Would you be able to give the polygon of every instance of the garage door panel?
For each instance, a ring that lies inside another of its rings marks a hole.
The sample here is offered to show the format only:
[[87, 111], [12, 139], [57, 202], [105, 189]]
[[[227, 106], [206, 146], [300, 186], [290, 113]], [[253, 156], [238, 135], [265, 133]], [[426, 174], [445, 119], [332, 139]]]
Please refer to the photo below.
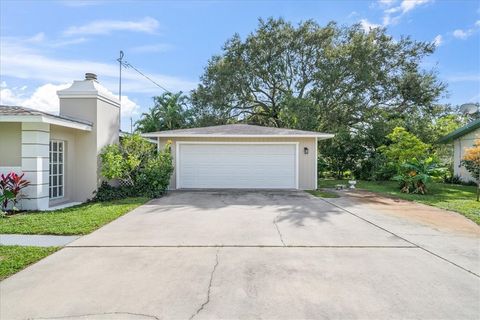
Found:
[[178, 176], [178, 188], [296, 188], [296, 144], [193, 144], [183, 143], [178, 145], [179, 149]]

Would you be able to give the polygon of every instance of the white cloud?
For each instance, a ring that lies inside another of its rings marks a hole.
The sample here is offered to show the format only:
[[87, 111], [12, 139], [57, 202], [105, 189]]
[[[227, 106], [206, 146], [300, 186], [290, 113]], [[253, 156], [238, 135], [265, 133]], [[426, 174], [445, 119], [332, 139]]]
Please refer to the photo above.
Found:
[[442, 45], [443, 41], [443, 39], [442, 35], [438, 35], [434, 38], [433, 42], [435, 45], [435, 46], [439, 47], [438, 46]]
[[395, 0], [379, 0], [378, 2], [382, 5], [390, 6], [391, 5], [397, 1]]
[[361, 19], [360, 22], [361, 26], [365, 32], [369, 32], [372, 28], [373, 29], [381, 27], [381, 25], [372, 23], [370, 22], [366, 19]]
[[466, 31], [459, 29], [453, 31], [453, 35], [455, 38], [462, 39], [462, 40], [467, 39], [470, 35], [470, 34], [469, 30]]
[[[110, 90], [116, 90], [118, 86], [118, 66], [115, 62], [110, 63], [106, 63], [88, 60], [80, 60], [51, 58], [30, 47], [20, 42], [10, 41], [11, 39], [4, 38], [0, 44], [0, 74], [4, 77], [12, 77], [20, 79], [38, 80], [47, 83], [69, 83], [75, 79], [82, 79], [85, 72], [93, 72], [98, 75], [100, 83]], [[160, 94], [162, 91], [157, 87], [131, 69], [124, 69], [122, 76], [122, 87], [124, 92], [135, 93], [146, 93], [154, 95]], [[150, 73], [146, 72], [148, 76], [172, 91], [189, 91], [197, 86], [197, 82], [191, 81], [168, 75]], [[133, 64], [135, 61], [128, 61]]]
[[417, 7], [423, 5], [428, 4], [434, 0], [404, 0], [397, 6], [392, 6], [396, 1], [387, 1], [383, 2], [384, 5], [388, 7], [388, 8], [384, 10], [383, 23], [384, 26], [395, 24], [399, 22], [403, 15], [411, 11]]
[[41, 32], [25, 40], [28, 42], [39, 43], [44, 41], [45, 39], [45, 34], [42, 32]]
[[131, 52], [140, 53], [147, 53], [164, 52], [169, 51], [172, 47], [172, 46], [168, 44], [164, 44], [160, 43], [161, 44], [156, 44], [146, 45], [134, 47], [130, 49]]
[[150, 17], [146, 17], [141, 20], [136, 21], [114, 20], [97, 20], [81, 26], [72, 26], [66, 29], [63, 34], [68, 36], [77, 35], [107, 35], [114, 31], [127, 31], [149, 33], [153, 33], [157, 30], [159, 26], [159, 22], [155, 19]]
[[[57, 91], [67, 88], [71, 85], [70, 83], [58, 84], [47, 83], [35, 89], [35, 90], [32, 94], [27, 96], [22, 92], [22, 88], [18, 89], [12, 88], [4, 88], [0, 90], [0, 104], [7, 105], [15, 105], [22, 106], [50, 113], [57, 114], [59, 113], [59, 100], [57, 95]], [[128, 96], [122, 95], [122, 107], [121, 112], [123, 118], [127, 119], [140, 113], [140, 106], [130, 99]], [[114, 94], [107, 90], [110, 94]]]
[[480, 27], [480, 20], [477, 20], [475, 23], [475, 27]]
[[403, 0], [400, 6], [402, 10], [402, 13], [404, 13], [408, 12], [412, 10], [416, 7], [421, 5], [426, 4], [432, 1], [433, 0]]

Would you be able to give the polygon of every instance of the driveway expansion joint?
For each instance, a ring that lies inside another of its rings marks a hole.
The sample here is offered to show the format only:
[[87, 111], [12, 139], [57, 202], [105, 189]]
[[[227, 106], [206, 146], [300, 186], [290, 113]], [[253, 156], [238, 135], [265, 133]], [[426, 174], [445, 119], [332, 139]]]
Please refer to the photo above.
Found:
[[153, 319], [160, 320], [160, 318], [156, 316], [147, 314], [128, 312], [105, 312], [103, 313], [92, 313], [86, 314], [72, 315], [62, 316], [46, 317], [42, 317], [28, 318], [31, 320], [44, 320], [63, 319], [76, 318], [83, 317], [87, 317], [103, 315], [127, 315], [140, 316]]
[[207, 296], [206, 300], [202, 304], [196, 311], [196, 312], [189, 317], [189, 320], [191, 320], [197, 316], [205, 307], [210, 301], [210, 299], [211, 289], [215, 272], [219, 263], [219, 254], [220, 248], [218, 248], [216, 252], [215, 259], [215, 263], [211, 272], [207, 291]]

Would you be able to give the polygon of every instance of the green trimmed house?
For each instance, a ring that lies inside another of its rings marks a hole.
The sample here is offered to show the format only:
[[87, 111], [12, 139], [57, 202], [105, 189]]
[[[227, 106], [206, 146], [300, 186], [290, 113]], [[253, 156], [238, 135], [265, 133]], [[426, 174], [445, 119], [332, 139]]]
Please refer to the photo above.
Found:
[[473, 146], [475, 140], [480, 138], [480, 118], [479, 118], [456, 130], [445, 136], [438, 141], [444, 143], [452, 143], [454, 148], [454, 174], [459, 176], [462, 180], [466, 182], [471, 181], [475, 181], [471, 174], [467, 171], [465, 167], [461, 165], [461, 161], [464, 155], [466, 149]]

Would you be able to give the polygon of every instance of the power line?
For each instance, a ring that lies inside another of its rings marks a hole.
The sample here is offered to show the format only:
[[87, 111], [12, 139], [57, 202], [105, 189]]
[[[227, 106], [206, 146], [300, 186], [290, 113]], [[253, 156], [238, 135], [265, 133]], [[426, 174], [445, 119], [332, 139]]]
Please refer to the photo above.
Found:
[[[141, 75], [142, 76], [163, 90], [168, 93], [173, 93], [152, 79], [137, 68], [130, 63], [129, 62], [119, 59], [117, 60], [121, 65], [126, 68], [131, 68]], [[123, 59], [123, 56], [122, 57]]]

